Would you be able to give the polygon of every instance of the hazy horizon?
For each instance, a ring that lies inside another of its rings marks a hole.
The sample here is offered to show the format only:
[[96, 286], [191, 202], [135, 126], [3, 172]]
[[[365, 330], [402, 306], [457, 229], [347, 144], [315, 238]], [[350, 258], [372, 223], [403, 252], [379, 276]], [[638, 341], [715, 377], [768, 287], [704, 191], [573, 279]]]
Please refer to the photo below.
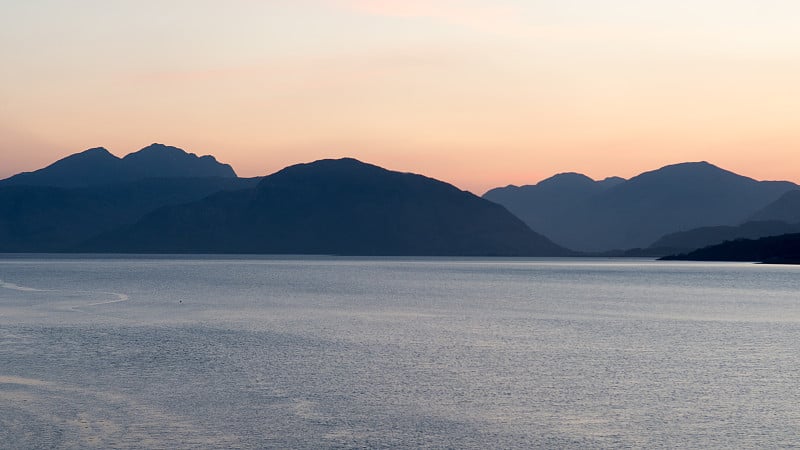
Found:
[[121, 156], [158, 141], [231, 164], [241, 176], [262, 176], [292, 164], [345, 155], [396, 170], [423, 173], [477, 193], [496, 186], [530, 184], [560, 172], [581, 172], [595, 179], [633, 175], [673, 163], [702, 160], [757, 179], [799, 181], [798, 89], [800, 38], [795, 26], [800, 4], [786, 0], [635, 2], [631, 0], [544, 2], [469, 0], [296, 0], [289, 2], [216, 1], [118, 2], [45, 0], [38, 2], [9, 2], [0, 21], [0, 51], [6, 70], [0, 73], [0, 94], [5, 106], [0, 112], [0, 178], [41, 168], [67, 155], [100, 145]]
[[[620, 177], [619, 175], [610, 175], [599, 177], [593, 177], [587, 174], [569, 170], [565, 170], [543, 176], [543, 178], [518, 184], [516, 186], [534, 185], [556, 176], [572, 173], [576, 173], [587, 176], [595, 181], [602, 181], [609, 178]], [[711, 161], [677, 161], [643, 170], [620, 178], [627, 180], [647, 172], [659, 170], [668, 166], [687, 163], [692, 164], [706, 162], [725, 170], [730, 169], [718, 165]], [[102, 146], [98, 146], [67, 154], [41, 167], [35, 168], [24, 172], [30, 172], [45, 168], [56, 162], [73, 155], [97, 148], [103, 148], [116, 157], [121, 158], [145, 148], [146, 146], [132, 152], [120, 153], [115, 152], [111, 149]], [[276, 173], [285, 168], [296, 165], [312, 163], [313, 161], [296, 161], [266, 173], [258, 175], [243, 175], [231, 165], [239, 178], [265, 177]], [[510, 186], [513, 184], [505, 184], [493, 185], [478, 191], [472, 190], [467, 187], [463, 187], [443, 178], [437, 180], [452, 184], [460, 189], [470, 192], [480, 197], [489, 190]], [[377, 164], [371, 161], [361, 159], [361, 162], [378, 166], [391, 171], [417, 174], [425, 176], [430, 175], [412, 169], [402, 170]], [[183, 148], [182, 150], [189, 154], [194, 154], [198, 157], [211, 156], [215, 158], [218, 163], [230, 165], [216, 155], [199, 153]], [[759, 181], [786, 181], [793, 182], [793, 180], [759, 179], [751, 176], [746, 173], [736, 173], [739, 175], [755, 179]], [[323, 157], [316, 161], [323, 160], [355, 158], [349, 155]], [[0, 180], [22, 173], [18, 172], [7, 176], [0, 174]], [[153, 143], [148, 145], [163, 145], [170, 146], [169, 144], [159, 143]]]

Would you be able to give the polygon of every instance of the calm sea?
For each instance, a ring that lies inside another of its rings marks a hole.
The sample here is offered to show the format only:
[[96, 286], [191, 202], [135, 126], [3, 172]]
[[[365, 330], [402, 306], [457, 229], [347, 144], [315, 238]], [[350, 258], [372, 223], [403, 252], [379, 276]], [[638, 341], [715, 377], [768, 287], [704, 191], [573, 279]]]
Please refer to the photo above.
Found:
[[667, 263], [639, 260], [244, 258], [21, 257], [0, 255], [0, 448], [273, 448], [432, 447], [436, 448], [781, 447], [800, 446], [800, 267], [745, 264]]

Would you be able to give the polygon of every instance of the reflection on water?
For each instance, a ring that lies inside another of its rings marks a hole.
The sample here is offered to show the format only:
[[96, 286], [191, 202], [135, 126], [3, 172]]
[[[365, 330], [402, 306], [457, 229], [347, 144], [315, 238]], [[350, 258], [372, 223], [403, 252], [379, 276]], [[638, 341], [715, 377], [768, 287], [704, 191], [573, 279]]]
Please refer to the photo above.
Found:
[[661, 263], [642, 261], [271, 258], [191, 259], [59, 258], [0, 259], [0, 440], [2, 448], [129, 448], [512, 447], [782, 447], [797, 443], [800, 427], [798, 380], [800, 317], [797, 298], [800, 268], [742, 264]]

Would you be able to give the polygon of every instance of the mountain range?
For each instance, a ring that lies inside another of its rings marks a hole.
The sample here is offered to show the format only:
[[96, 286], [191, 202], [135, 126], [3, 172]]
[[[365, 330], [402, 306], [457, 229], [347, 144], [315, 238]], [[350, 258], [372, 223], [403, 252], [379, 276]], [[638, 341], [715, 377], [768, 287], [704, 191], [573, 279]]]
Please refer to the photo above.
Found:
[[597, 181], [578, 173], [561, 173], [531, 186], [494, 188], [481, 198], [446, 183], [420, 175], [395, 172], [349, 158], [323, 160], [291, 166], [262, 178], [239, 178], [229, 165], [166, 145], [154, 144], [121, 158], [100, 147], [66, 157], [42, 169], [0, 180], [0, 252], [146, 252], [277, 253], [363, 255], [477, 255], [532, 256], [601, 255], [656, 256], [688, 252], [725, 241], [800, 232], [800, 186], [784, 181], [757, 181], [703, 162], [674, 164], [627, 179], [612, 177]]
[[106, 234], [88, 243], [81, 250], [129, 252], [175, 252], [370, 255], [537, 255], [563, 256], [570, 253], [533, 231], [502, 207], [442, 182], [419, 175], [395, 172], [347, 158], [292, 166], [263, 178], [254, 189], [219, 193], [194, 203], [162, 208], [148, 215], [132, 226]]
[[260, 180], [237, 178], [231, 168], [209, 157], [198, 157], [175, 148], [156, 144], [120, 159], [103, 150], [93, 149], [65, 158], [41, 170], [0, 181], [0, 251], [14, 252], [37, 251], [328, 254], [351, 255], [449, 255], [564, 256], [572, 253], [535, 232], [501, 206], [437, 180], [418, 175], [390, 171], [352, 159], [324, 160], [289, 167]]
[[730, 172], [706, 162], [673, 164], [626, 180], [615, 177], [598, 182], [579, 174], [560, 174], [534, 185], [518, 187], [510, 186], [490, 190], [482, 197], [505, 206], [530, 226], [559, 244], [578, 251], [599, 252], [617, 249], [648, 248], [655, 244], [666, 234], [703, 227], [739, 225], [789, 191], [799, 189], [796, 184], [784, 181], [759, 181]]
[[93, 148], [64, 158], [44, 168], [31, 172], [24, 172], [0, 181], [0, 186], [13, 186], [83, 187], [115, 184], [149, 178], [190, 178], [213, 177], [236, 178], [236, 174], [230, 165], [218, 163], [213, 156], [208, 155], [200, 157], [175, 147], [155, 143], [134, 153], [129, 154], [122, 158], [115, 156], [103, 147]]

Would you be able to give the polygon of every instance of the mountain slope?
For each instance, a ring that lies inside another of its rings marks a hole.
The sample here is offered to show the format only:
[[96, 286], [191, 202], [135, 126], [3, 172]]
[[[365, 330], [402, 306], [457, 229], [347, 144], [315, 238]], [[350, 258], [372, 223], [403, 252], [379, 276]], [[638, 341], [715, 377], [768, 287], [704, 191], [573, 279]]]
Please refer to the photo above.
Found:
[[120, 160], [101, 146], [68, 156], [44, 168], [31, 172], [24, 172], [0, 181], [0, 186], [22, 185], [37, 186], [72, 187], [92, 185], [107, 184], [118, 182], [121, 170]]
[[595, 181], [585, 175], [576, 173], [562, 173], [544, 180], [535, 185], [511, 186], [493, 189], [484, 194], [483, 198], [503, 205], [532, 228], [542, 233], [562, 245], [569, 247], [566, 243], [577, 243], [585, 232], [582, 228], [575, 229], [572, 225], [582, 221], [585, 214], [584, 205], [588, 204], [591, 199], [624, 182], [622, 178], [614, 177], [601, 181]]
[[[646, 247], [665, 234], [706, 226], [739, 224], [755, 211], [773, 201], [787, 191], [798, 188], [795, 184], [787, 182], [758, 181], [721, 169], [706, 162], [674, 164], [648, 172], [593, 194], [571, 198], [558, 202], [555, 207], [538, 196], [528, 195], [511, 202], [487, 193], [486, 197], [503, 204], [533, 227], [560, 244], [578, 250], [594, 251]], [[552, 198], [563, 194], [551, 194]]]
[[230, 165], [217, 162], [215, 158], [209, 155], [199, 156], [193, 153], [188, 153], [179, 148], [155, 143], [136, 152], [126, 155], [121, 161], [128, 171], [136, 177], [156, 177], [160, 178], [179, 177], [236, 177], [236, 174]]
[[134, 182], [81, 188], [62, 188], [42, 186], [0, 186], [0, 252], [54, 252], [65, 251], [92, 237], [120, 226], [133, 223], [146, 214], [162, 206], [196, 201], [219, 191], [253, 188], [259, 179], [225, 178], [185, 178], [157, 179], [151, 178]]
[[686, 254], [673, 255], [662, 258], [664, 260], [724, 261], [748, 261], [774, 263], [785, 263], [800, 264], [800, 233], [766, 237], [755, 240], [743, 239], [730, 241], [696, 250]]
[[792, 190], [785, 193], [776, 200], [753, 214], [748, 219], [752, 221], [781, 221], [789, 223], [800, 223], [800, 190]]
[[757, 239], [763, 237], [794, 233], [800, 233], [800, 223], [790, 224], [779, 221], [753, 221], [735, 226], [702, 227], [686, 231], [673, 233], [664, 236], [652, 244], [650, 248], [670, 249], [671, 253], [688, 252], [697, 249], [721, 243], [725, 241], [740, 239]]
[[221, 193], [192, 204], [163, 208], [149, 215], [133, 226], [111, 233], [87, 243], [82, 250], [134, 252], [182, 252], [371, 255], [565, 255], [569, 252], [536, 233], [502, 207], [445, 183], [419, 175], [391, 171], [346, 158], [291, 166], [263, 179], [256, 188], [248, 191]]
[[228, 178], [237, 177], [230, 165], [218, 163], [213, 156], [200, 157], [177, 148], [158, 144], [153, 144], [120, 159], [101, 147], [95, 148], [71, 155], [39, 170], [21, 173], [0, 181], [0, 186], [40, 186], [63, 187], [83, 187], [124, 183], [146, 178], [197, 177], [223, 177]]

